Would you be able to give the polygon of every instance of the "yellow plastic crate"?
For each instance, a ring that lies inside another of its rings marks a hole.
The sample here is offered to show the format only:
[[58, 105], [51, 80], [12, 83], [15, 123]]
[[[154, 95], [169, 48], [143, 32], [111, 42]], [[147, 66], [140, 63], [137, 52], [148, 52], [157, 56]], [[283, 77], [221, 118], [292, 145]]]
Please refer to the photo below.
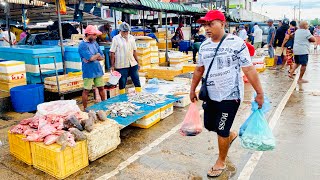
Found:
[[165, 63], [166, 62], [166, 58], [164, 57], [160, 57], [159, 59], [159, 63]]
[[34, 167], [59, 179], [63, 179], [89, 165], [87, 145], [86, 140], [77, 142], [75, 147], [71, 148], [72, 147], [68, 147], [63, 151], [61, 151], [61, 146], [57, 144], [53, 144], [48, 146], [43, 143], [35, 142], [31, 142], [31, 149], [33, 157], [33, 165]]
[[160, 109], [160, 118], [163, 119], [164, 119], [172, 114], [173, 114], [173, 103], [169, 104], [161, 108]]
[[196, 68], [196, 64], [187, 64], [189, 65], [184, 65], [183, 68], [183, 73], [194, 72], [195, 68]]
[[274, 66], [274, 58], [266, 57], [265, 59], [266, 67], [270, 67]]
[[146, 129], [149, 128], [160, 121], [161, 120], [160, 109], [158, 109], [154, 111], [142, 118], [134, 123], [131, 124], [131, 126], [138, 127]]
[[155, 68], [149, 69], [147, 70], [148, 78], [157, 78], [167, 80], [173, 81], [174, 77], [179, 75], [182, 74], [182, 69], [177, 69], [169, 67], [158, 67], [160, 68]]
[[13, 134], [8, 131], [8, 136], [10, 152], [13, 156], [29, 165], [32, 165], [32, 155], [31, 151], [30, 142], [26, 141], [24, 141], [21, 139], [26, 137], [24, 135], [14, 134]]
[[151, 50], [150, 48], [138, 48], [137, 51], [136, 50], [138, 56], [143, 56], [149, 54], [150, 54]]

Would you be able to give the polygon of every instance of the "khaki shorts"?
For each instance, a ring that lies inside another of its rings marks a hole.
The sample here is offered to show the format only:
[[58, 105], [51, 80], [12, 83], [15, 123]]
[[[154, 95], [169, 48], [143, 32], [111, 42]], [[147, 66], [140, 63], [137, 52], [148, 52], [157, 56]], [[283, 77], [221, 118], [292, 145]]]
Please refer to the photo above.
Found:
[[284, 55], [285, 57], [287, 50], [286, 46], [283, 50], [281, 47], [276, 47], [275, 52], [275, 56], [280, 56]]
[[105, 83], [104, 82], [103, 77], [98, 77], [96, 78], [85, 78], [83, 79], [84, 85], [84, 89], [88, 90], [92, 90], [94, 84], [95, 87], [104, 87]]

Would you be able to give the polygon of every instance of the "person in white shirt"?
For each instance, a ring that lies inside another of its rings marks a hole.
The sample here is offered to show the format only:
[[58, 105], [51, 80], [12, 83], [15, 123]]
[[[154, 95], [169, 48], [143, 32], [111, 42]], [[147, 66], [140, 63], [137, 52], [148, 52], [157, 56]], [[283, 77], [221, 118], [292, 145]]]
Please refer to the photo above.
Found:
[[245, 26], [244, 25], [240, 25], [239, 28], [239, 34], [238, 35], [241, 39], [246, 40], [247, 40], [248, 37], [247, 32], [245, 29]]
[[262, 38], [263, 32], [261, 28], [257, 25], [255, 25], [254, 28], [254, 34], [253, 32], [254, 40], [254, 48], [256, 49], [261, 48], [262, 44]]
[[[8, 34], [9, 31], [4, 31], [2, 32], [3, 40], [3, 46], [10, 46], [9, 36], [9, 32]], [[11, 39], [12, 45], [16, 44], [16, 37], [14, 33], [10, 32], [11, 35]]]

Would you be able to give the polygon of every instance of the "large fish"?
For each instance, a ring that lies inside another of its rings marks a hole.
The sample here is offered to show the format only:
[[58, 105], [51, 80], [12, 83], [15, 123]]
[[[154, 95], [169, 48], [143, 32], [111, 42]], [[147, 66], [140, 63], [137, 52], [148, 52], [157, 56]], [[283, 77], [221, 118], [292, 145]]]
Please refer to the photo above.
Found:
[[64, 122], [64, 128], [67, 129], [75, 127], [76, 128], [80, 130], [81, 131], [83, 131], [83, 127], [81, 125], [79, 121], [75, 115], [72, 115], [68, 117]]
[[70, 128], [69, 131], [72, 135], [73, 134], [75, 141], [81, 141], [86, 139], [86, 137], [81, 131], [76, 128]]

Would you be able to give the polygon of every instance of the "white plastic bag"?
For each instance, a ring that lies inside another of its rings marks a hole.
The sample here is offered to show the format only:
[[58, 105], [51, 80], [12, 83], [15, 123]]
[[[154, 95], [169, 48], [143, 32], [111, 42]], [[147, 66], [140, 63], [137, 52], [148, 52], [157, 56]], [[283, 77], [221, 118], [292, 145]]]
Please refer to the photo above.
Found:
[[52, 115], [56, 115], [67, 116], [71, 114], [77, 113], [81, 111], [75, 100], [58, 100], [60, 101], [55, 101], [39, 104], [37, 107], [37, 111], [36, 116]]

